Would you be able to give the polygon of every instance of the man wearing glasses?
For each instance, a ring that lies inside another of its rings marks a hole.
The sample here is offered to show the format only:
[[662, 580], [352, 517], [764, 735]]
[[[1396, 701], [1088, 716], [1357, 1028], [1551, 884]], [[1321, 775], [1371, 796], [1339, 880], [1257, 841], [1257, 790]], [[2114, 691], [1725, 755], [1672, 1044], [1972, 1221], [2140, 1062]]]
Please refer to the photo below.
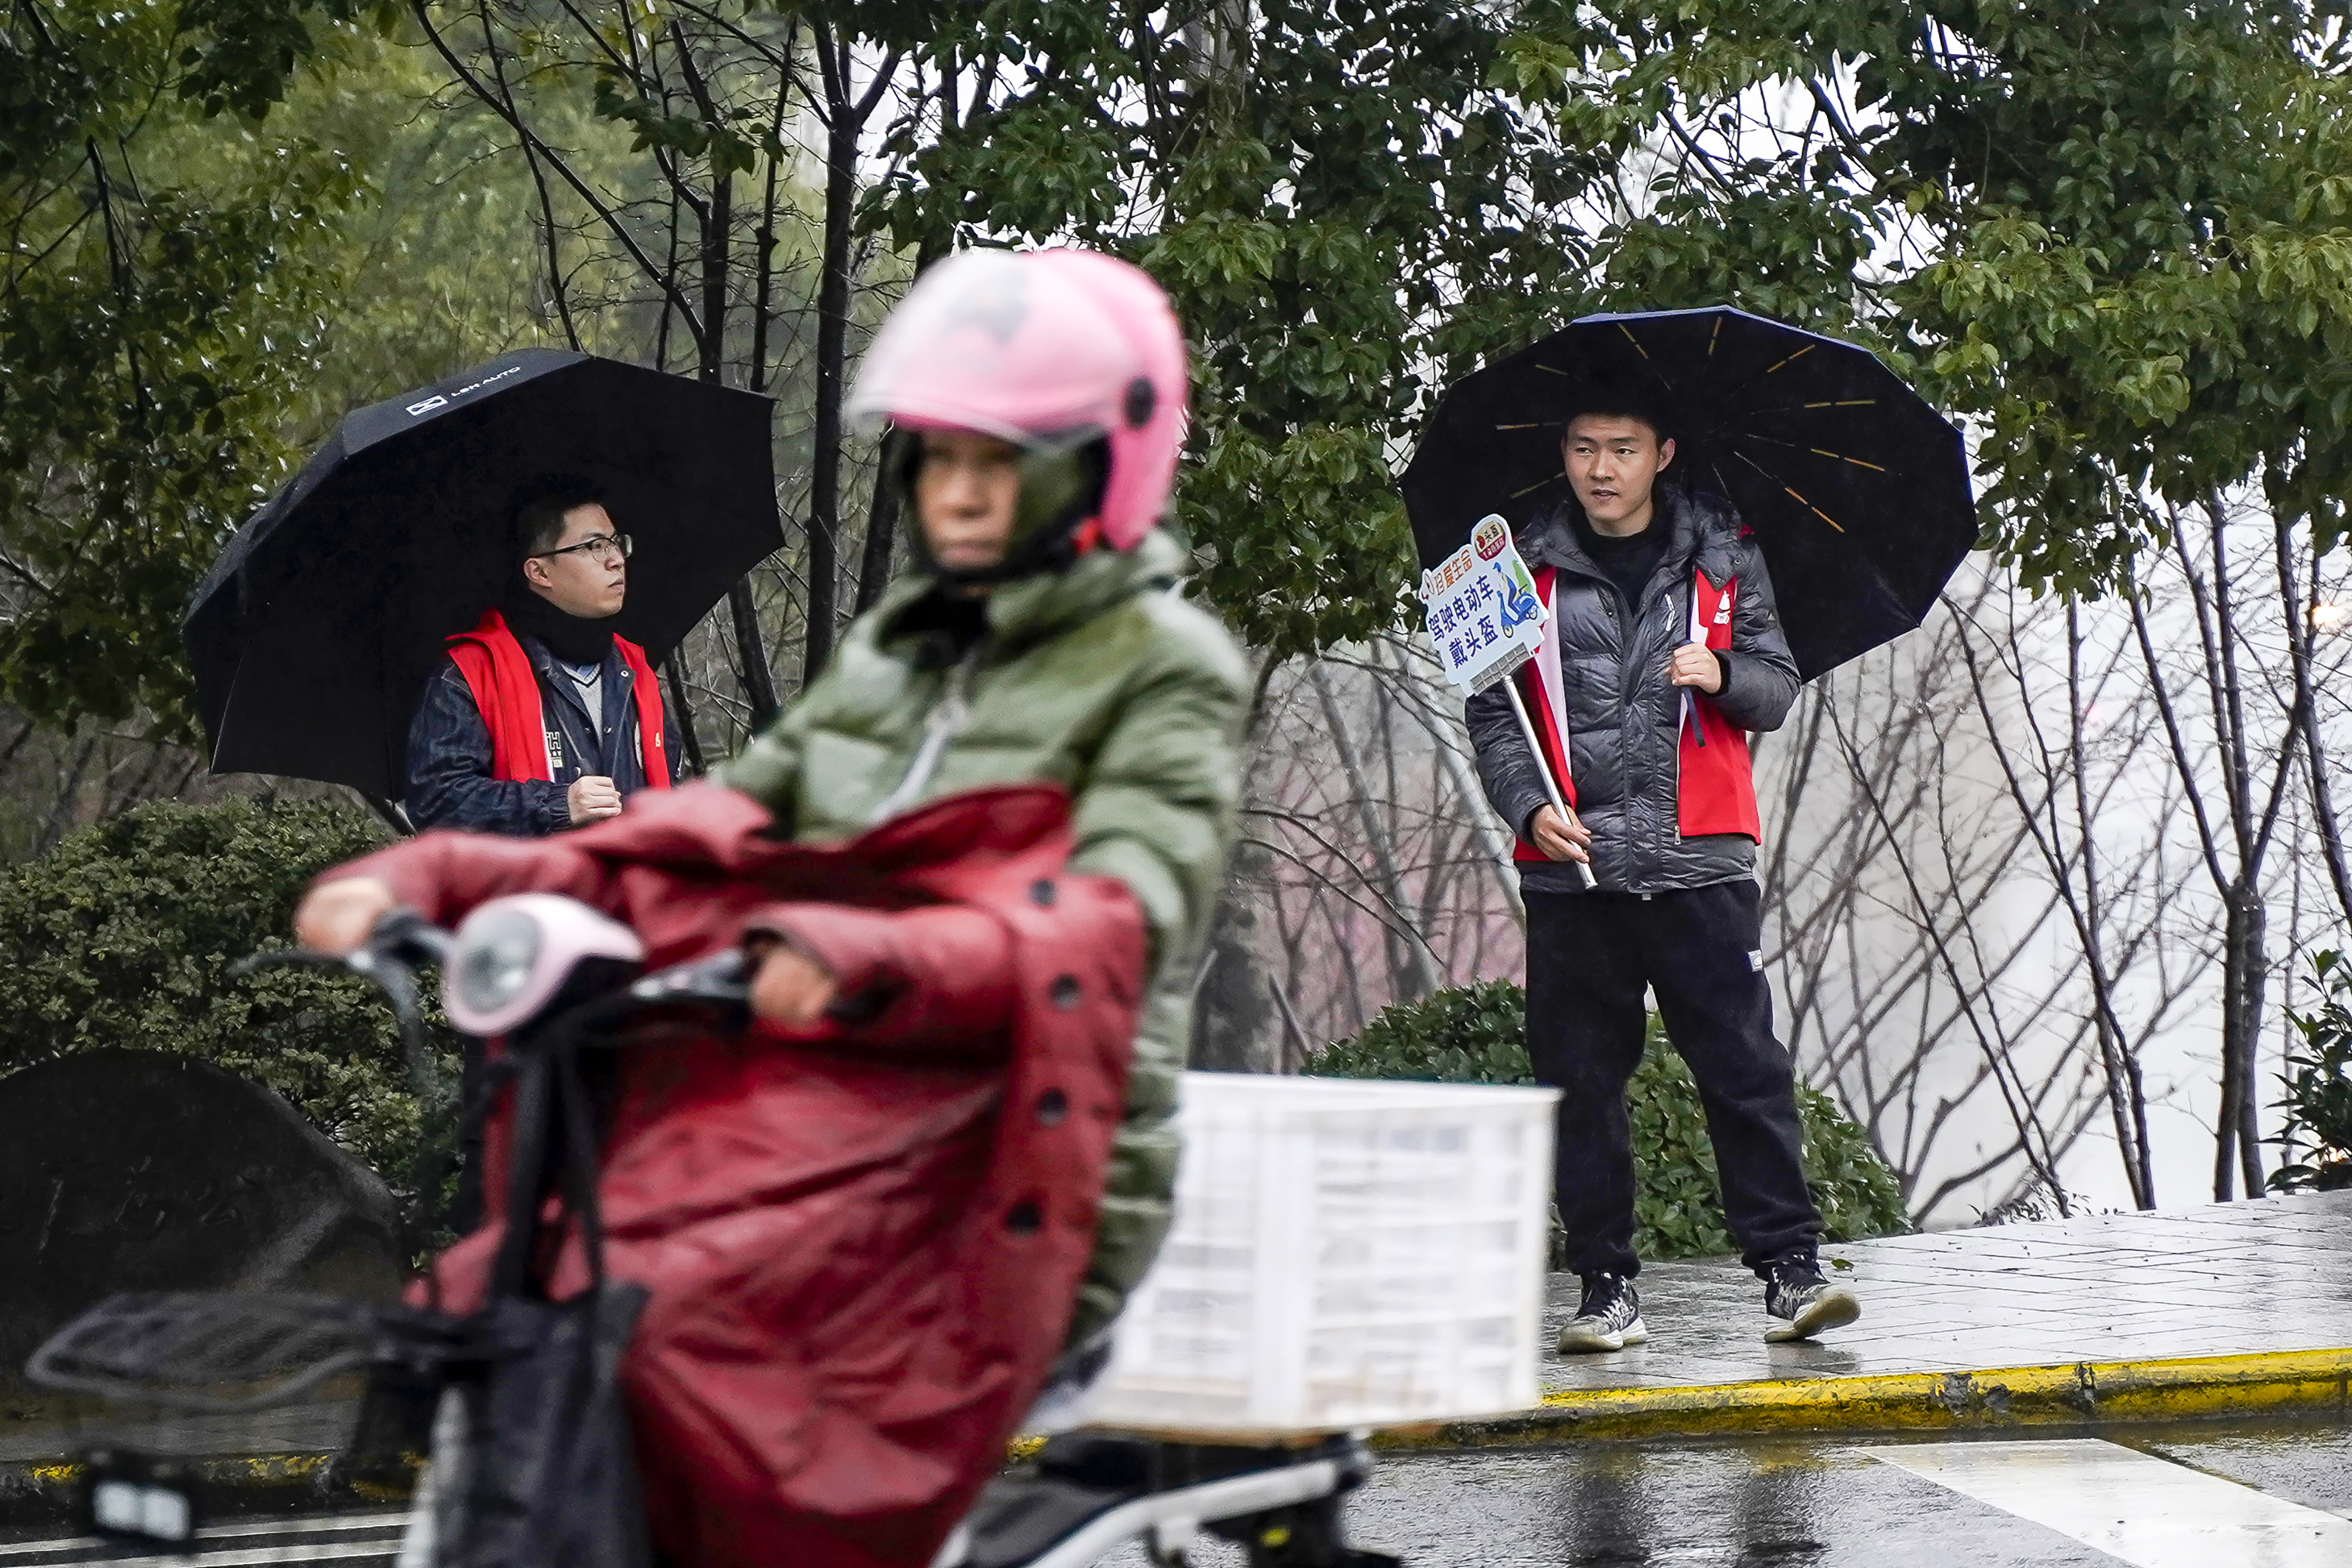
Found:
[[535, 837], [620, 814], [625, 798], [642, 788], [670, 788], [669, 735], [658, 684], [643, 650], [611, 630], [625, 597], [629, 538], [617, 530], [594, 484], [571, 476], [545, 476], [524, 486], [510, 511], [517, 571], [505, 591], [472, 631], [450, 639], [450, 653], [429, 679], [408, 737], [405, 809], [414, 824]]

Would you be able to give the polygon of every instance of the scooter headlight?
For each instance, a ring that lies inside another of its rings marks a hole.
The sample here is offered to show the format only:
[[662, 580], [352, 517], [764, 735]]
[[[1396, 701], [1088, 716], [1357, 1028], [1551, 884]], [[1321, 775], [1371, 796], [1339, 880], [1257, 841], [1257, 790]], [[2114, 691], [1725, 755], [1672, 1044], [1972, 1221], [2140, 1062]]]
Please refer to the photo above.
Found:
[[518, 998], [531, 980], [541, 946], [541, 925], [530, 911], [509, 907], [489, 907], [478, 912], [461, 929], [461, 942], [452, 962], [452, 986], [464, 1010], [474, 1015], [497, 1014]]

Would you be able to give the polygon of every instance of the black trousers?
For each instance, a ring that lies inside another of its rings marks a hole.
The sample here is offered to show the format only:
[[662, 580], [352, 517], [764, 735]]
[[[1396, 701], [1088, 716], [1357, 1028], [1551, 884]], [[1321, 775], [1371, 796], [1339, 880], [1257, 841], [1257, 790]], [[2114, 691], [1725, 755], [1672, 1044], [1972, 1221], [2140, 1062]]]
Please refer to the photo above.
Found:
[[1696, 889], [1643, 895], [1604, 891], [1562, 894], [1528, 893], [1527, 1040], [1537, 1080], [1560, 1089], [1555, 1191], [1567, 1236], [1567, 1267], [1577, 1272], [1635, 1273], [1633, 1154], [1625, 1093], [1644, 1047], [1644, 988], [1654, 989], [1666, 1034], [1696, 1078], [1716, 1155], [1728, 1228], [1749, 1268], [1816, 1245], [1822, 1225], [1804, 1183], [1792, 1061], [1773, 1031], [1769, 989], [1760, 968], [1759, 889], [1745, 879]]

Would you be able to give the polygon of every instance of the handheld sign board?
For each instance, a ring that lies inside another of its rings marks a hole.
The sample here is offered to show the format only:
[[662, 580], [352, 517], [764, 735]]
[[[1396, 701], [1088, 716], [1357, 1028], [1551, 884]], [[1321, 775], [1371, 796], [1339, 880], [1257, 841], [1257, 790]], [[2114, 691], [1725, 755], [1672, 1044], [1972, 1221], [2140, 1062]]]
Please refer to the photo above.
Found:
[[[1549, 612], [1536, 591], [1533, 579], [1517, 552], [1507, 521], [1491, 513], [1475, 526], [1469, 542], [1423, 575], [1420, 588], [1429, 632], [1448, 681], [1472, 696], [1503, 684], [1552, 806], [1564, 819], [1574, 820], [1512, 674], [1538, 653]], [[1593, 873], [1587, 862], [1576, 862], [1578, 879], [1588, 891], [1594, 886]]]
[[1425, 571], [1418, 593], [1424, 605], [1428, 630], [1448, 681], [1472, 695], [1490, 689], [1538, 653], [1548, 612], [1536, 594], [1533, 579], [1517, 550], [1506, 520], [1491, 513], [1474, 528], [1470, 540], [1439, 565]]

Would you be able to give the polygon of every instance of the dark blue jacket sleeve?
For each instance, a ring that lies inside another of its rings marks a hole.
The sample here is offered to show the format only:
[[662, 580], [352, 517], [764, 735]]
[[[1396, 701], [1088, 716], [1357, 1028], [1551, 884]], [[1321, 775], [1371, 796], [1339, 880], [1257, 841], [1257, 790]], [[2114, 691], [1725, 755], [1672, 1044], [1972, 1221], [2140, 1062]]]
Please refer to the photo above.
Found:
[[686, 765], [686, 752], [680, 737], [680, 726], [677, 710], [670, 701], [666, 682], [662, 689], [663, 732], [663, 762], [669, 775], [669, 783], [674, 787], [684, 781], [683, 770]]
[[1517, 839], [1529, 841], [1529, 823], [1538, 809], [1549, 802], [1540, 768], [1509, 704], [1509, 695], [1499, 684], [1466, 700], [1465, 720], [1481, 780], [1491, 804]]
[[1725, 675], [1723, 688], [1709, 700], [1733, 725], [1751, 732], [1769, 732], [1781, 727], [1801, 687], [1797, 670], [1778, 616], [1777, 601], [1761, 550], [1751, 538], [1739, 541], [1737, 576], [1741, 587], [1735, 600], [1732, 648], [1718, 655]]
[[454, 828], [518, 836], [542, 836], [570, 826], [570, 814], [565, 786], [544, 780], [501, 781], [492, 778], [492, 743], [469, 687], [453, 662], [445, 662], [427, 682], [408, 735], [406, 810], [416, 829]]

